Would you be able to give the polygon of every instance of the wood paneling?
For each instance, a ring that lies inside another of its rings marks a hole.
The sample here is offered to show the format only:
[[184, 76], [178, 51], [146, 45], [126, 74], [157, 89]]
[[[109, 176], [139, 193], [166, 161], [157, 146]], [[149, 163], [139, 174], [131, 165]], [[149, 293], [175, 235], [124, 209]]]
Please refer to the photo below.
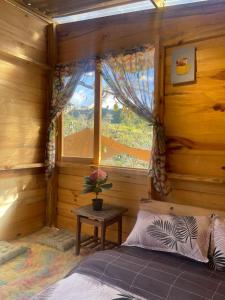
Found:
[[0, 50], [19, 56], [21, 54], [28, 58], [31, 58], [38, 62], [45, 63], [47, 58], [46, 55], [46, 33], [45, 31], [46, 23], [39, 19], [24, 11], [17, 9], [12, 5], [3, 0], [0, 3], [0, 9], [1, 13], [0, 20], [0, 33], [1, 39]]
[[[225, 162], [225, 124], [224, 120], [225, 114], [225, 101], [224, 96], [225, 80], [225, 59], [224, 55], [225, 35], [214, 39], [211, 38], [189, 44], [196, 48], [196, 54], [197, 70], [196, 83], [192, 84], [175, 86], [171, 85], [170, 71], [171, 63], [171, 54], [174, 48], [168, 48], [166, 52], [165, 89], [165, 116], [166, 132], [168, 139], [168, 168], [171, 172], [179, 174], [190, 174], [194, 176], [205, 176], [225, 179], [225, 172], [224, 168]], [[224, 184], [216, 183], [206, 183], [202, 184], [189, 181], [188, 184], [184, 182], [175, 180], [173, 184], [173, 191], [169, 198], [177, 202], [181, 198], [185, 203], [197, 205], [200, 204], [204, 207], [211, 208], [225, 209], [225, 205], [224, 201], [225, 195]]]
[[[0, 127], [1, 127], [0, 138], [0, 239], [12, 239], [29, 233], [43, 226], [45, 220], [46, 200], [46, 186], [43, 167], [45, 147], [46, 125], [46, 108], [48, 68], [43, 67], [47, 62], [47, 44], [46, 29], [47, 23], [34, 16], [24, 11], [17, 8], [6, 1], [0, 1], [0, 33], [1, 37], [0, 54], [0, 103], [1, 107], [0, 116]], [[38, 168], [36, 170], [32, 170], [33, 166]]]
[[[160, 100], [165, 102], [164, 119], [168, 141], [167, 166], [171, 174], [170, 178], [172, 188], [172, 192], [165, 200], [176, 203], [181, 203], [213, 209], [225, 210], [225, 191], [224, 187], [225, 173], [225, 114], [224, 90], [225, 86], [225, 60], [224, 56], [225, 34], [225, 0], [217, 0], [208, 2], [163, 9], [156, 12], [147, 11], [57, 26], [59, 45], [59, 62], [66, 62], [110, 51], [118, 52], [126, 48], [130, 48], [145, 43], [152, 43], [158, 40], [156, 35], [160, 34], [160, 58], [165, 64], [164, 76], [159, 75]], [[139, 198], [147, 196], [147, 175], [141, 175], [130, 172], [124, 179], [124, 173], [109, 171], [114, 185], [113, 189], [105, 194], [104, 198], [111, 203], [119, 204], [129, 208], [125, 223], [124, 236], [128, 233], [136, 216]], [[60, 168], [58, 198], [58, 226], [74, 229], [75, 223], [71, 209], [75, 206], [90, 202], [89, 197], [80, 195], [82, 181], [81, 177], [89, 173], [88, 167], [78, 167]], [[170, 74], [172, 48], [181, 45], [194, 45], [197, 50], [197, 78], [196, 83], [176, 86], [171, 85]]]
[[153, 200], [146, 200], [148, 199], [141, 201], [140, 205], [140, 209], [154, 213], [167, 214], [168, 214], [172, 216], [176, 215], [181, 216], [187, 216], [187, 215], [191, 216], [195, 215], [196, 216], [207, 216], [209, 217], [213, 215], [217, 215], [223, 218], [225, 217], [225, 211], [219, 211], [207, 209], [206, 208], [189, 206], [190, 205], [177, 204], [170, 202], [165, 202]]
[[24, 172], [19, 171], [11, 176], [6, 176], [1, 173], [0, 184], [0, 233], [1, 239], [12, 239], [34, 231], [43, 226], [45, 220], [46, 198], [46, 185], [43, 173], [37, 174], [24, 170]]
[[58, 56], [59, 62], [68, 62], [72, 60], [103, 53], [112, 50], [116, 52], [147, 43], [154, 43], [159, 32], [161, 41], [164, 45], [173, 45], [186, 43], [198, 39], [207, 38], [212, 36], [225, 34], [225, 28], [224, 24], [225, 14], [225, 0], [216, 0], [214, 1], [197, 3], [173, 7], [169, 7], [158, 10], [154, 10], [144, 11], [114, 16], [79, 22], [58, 25], [57, 28], [59, 40], [59, 54]]
[[[108, 18], [103, 18], [82, 22], [71, 23], [57, 26], [57, 30], [59, 42], [58, 47], [59, 51], [58, 58], [59, 62], [69, 62], [73, 60], [107, 52], [111, 50], [118, 51], [118, 52], [124, 49], [128, 49], [147, 42], [151, 42], [154, 43], [156, 37], [157, 29], [156, 21], [157, 17], [154, 13], [146, 12], [139, 13], [134, 13], [110, 17], [110, 22]], [[139, 26], [136, 26], [137, 22]]]
[[[113, 183], [113, 188], [103, 193], [102, 196], [106, 204], [107, 203], [129, 208], [124, 218], [123, 227], [123, 237], [125, 238], [132, 228], [134, 224], [139, 204], [139, 199], [148, 197], [148, 188], [146, 171], [129, 171], [127, 170], [106, 168], [102, 168], [109, 172], [109, 181]], [[92, 194], [82, 195], [81, 193], [83, 185], [83, 176], [88, 176], [92, 169], [86, 165], [72, 165], [68, 166], [60, 167], [59, 171], [58, 188], [57, 222], [58, 226], [74, 230], [76, 225], [76, 221], [73, 209], [82, 205], [90, 204], [93, 196]], [[116, 224], [108, 231], [108, 238], [116, 238]], [[83, 228], [85, 232], [90, 234], [91, 227], [88, 226]]]

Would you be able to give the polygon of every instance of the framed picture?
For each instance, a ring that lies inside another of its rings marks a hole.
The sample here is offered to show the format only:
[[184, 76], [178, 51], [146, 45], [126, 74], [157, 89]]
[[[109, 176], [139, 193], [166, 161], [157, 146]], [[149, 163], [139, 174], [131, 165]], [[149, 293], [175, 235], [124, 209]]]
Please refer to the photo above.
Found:
[[172, 61], [171, 78], [172, 84], [179, 84], [186, 83], [195, 82], [196, 76], [196, 49], [193, 47], [180, 47], [182, 48], [177, 48], [173, 50], [172, 57]]

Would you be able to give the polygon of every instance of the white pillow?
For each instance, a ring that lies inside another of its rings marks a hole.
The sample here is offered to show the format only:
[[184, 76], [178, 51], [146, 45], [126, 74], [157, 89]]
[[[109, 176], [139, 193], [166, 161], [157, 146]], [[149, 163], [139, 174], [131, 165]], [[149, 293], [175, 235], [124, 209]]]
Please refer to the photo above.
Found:
[[147, 211], [139, 211], [136, 223], [132, 231], [123, 245], [126, 246], [135, 246], [152, 250], [177, 253], [201, 262], [208, 262], [208, 254], [211, 229], [211, 221], [210, 217], [204, 216], [182, 216], [160, 215], [153, 214]]
[[215, 217], [213, 222], [213, 226], [211, 239], [211, 243], [209, 259], [210, 266], [211, 268], [216, 270], [225, 271], [225, 220], [218, 217]]

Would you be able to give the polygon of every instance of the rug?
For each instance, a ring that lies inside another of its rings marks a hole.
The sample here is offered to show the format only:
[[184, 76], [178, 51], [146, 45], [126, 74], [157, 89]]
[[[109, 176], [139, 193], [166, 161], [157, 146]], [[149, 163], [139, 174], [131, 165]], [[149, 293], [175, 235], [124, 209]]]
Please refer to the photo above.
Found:
[[19, 239], [12, 243], [16, 245], [31, 248], [28, 251], [0, 266], [0, 299], [9, 300], [27, 300], [50, 285], [67, 275], [72, 268], [74, 268], [81, 258], [74, 255], [74, 248], [64, 252], [51, 248], [47, 246], [41, 245], [36, 242], [41, 232], [37, 233], [27, 237]]

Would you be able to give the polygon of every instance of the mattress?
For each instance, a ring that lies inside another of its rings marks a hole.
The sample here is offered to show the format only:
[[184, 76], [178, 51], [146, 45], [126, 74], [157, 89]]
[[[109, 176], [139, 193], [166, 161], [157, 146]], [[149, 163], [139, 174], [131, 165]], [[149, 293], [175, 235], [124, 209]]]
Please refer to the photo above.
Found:
[[97, 300], [116, 300], [120, 299], [127, 300], [138, 300], [142, 299], [153, 300], [225, 300], [225, 273], [216, 271], [210, 270], [207, 264], [194, 261], [188, 258], [169, 253], [147, 250], [135, 247], [121, 247], [116, 249], [97, 252], [84, 259], [79, 265], [72, 270], [69, 275], [33, 299], [38, 300], [59, 300], [63, 299], [68, 300], [84, 300], [88, 299]]
[[121, 247], [115, 250], [110, 250], [101, 252], [97, 252], [89, 257], [80, 264], [73, 272], [93, 277], [103, 283], [111, 286], [115, 286], [132, 294], [150, 300], [196, 300], [207, 299], [220, 300], [225, 299], [225, 273], [217, 271], [210, 270], [207, 264], [197, 262], [190, 259], [169, 253], [147, 250], [135, 247]]

